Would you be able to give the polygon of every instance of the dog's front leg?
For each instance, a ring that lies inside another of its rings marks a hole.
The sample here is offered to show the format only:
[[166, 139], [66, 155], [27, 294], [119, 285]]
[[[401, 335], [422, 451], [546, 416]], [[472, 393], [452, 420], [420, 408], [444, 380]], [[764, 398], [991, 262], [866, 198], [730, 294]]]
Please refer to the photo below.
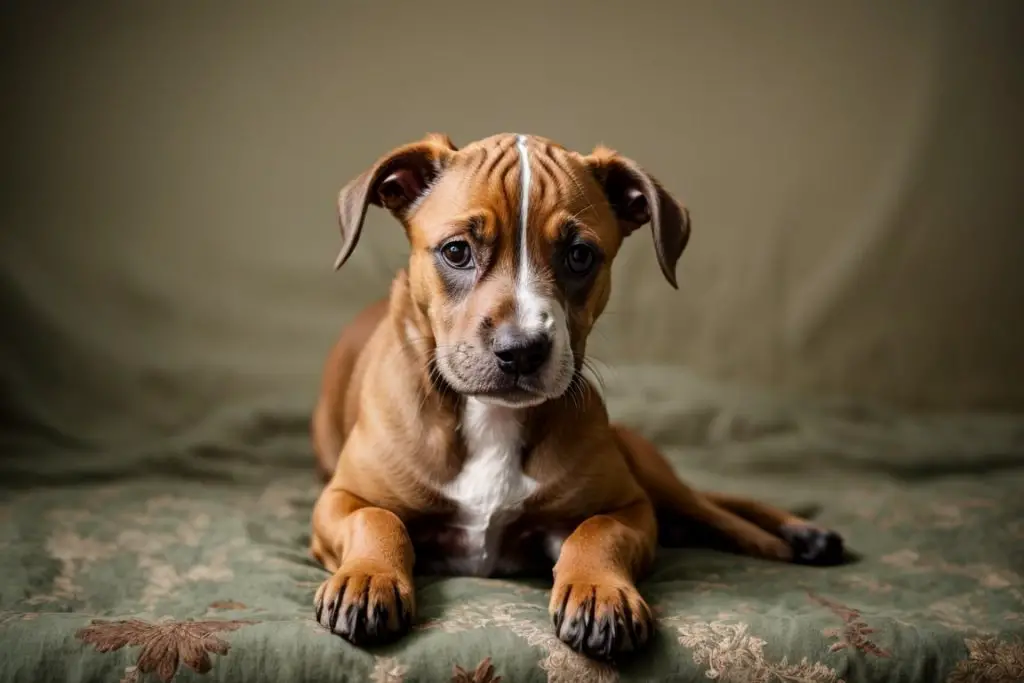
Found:
[[550, 611], [558, 637], [575, 650], [592, 657], [606, 659], [640, 648], [650, 637], [653, 627], [652, 613], [635, 586], [636, 579], [649, 567], [654, 555], [657, 533], [654, 509], [646, 498], [614, 511], [588, 518], [565, 540], [555, 566]]
[[415, 611], [412, 574], [414, 558], [412, 543], [403, 522], [392, 512], [370, 505], [345, 491], [328, 486], [321, 495], [314, 508], [311, 552], [333, 575], [322, 584], [316, 593], [314, 606], [317, 620], [321, 625], [356, 645], [371, 646], [392, 640], [409, 630]]

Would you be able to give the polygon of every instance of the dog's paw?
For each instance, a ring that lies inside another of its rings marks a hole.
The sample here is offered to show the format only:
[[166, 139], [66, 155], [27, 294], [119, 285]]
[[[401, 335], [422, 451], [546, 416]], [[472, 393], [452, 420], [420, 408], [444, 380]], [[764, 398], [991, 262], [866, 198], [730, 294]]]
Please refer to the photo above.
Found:
[[557, 581], [552, 592], [550, 611], [557, 636], [572, 649], [594, 659], [608, 660], [638, 650], [647, 642], [653, 631], [653, 618], [651, 610], [632, 584], [621, 580], [567, 580]]
[[413, 595], [411, 585], [390, 569], [372, 566], [343, 566], [318, 589], [314, 601], [316, 619], [323, 627], [340, 636], [357, 646], [373, 646], [389, 642], [409, 631], [414, 611]]
[[840, 565], [845, 559], [844, 543], [841, 536], [833, 531], [820, 528], [811, 524], [791, 524], [780, 527], [779, 533], [792, 550], [792, 563], [822, 566]]

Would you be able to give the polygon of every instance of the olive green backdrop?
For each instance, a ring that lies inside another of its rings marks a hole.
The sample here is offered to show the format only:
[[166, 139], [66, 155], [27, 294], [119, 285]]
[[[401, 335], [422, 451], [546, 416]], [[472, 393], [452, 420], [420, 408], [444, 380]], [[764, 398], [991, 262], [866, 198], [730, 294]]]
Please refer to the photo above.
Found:
[[609, 365], [648, 361], [686, 366], [705, 376], [822, 394], [852, 394], [923, 408], [1021, 408], [1024, 404], [1024, 276], [1024, 194], [1024, 62], [1019, 42], [1024, 6], [1014, 2], [525, 2], [510, 3], [70, 3], [51, 3], [10, 13], [3, 24], [5, 153], [0, 263], [5, 321], [0, 363], [5, 393], [21, 413], [83, 433], [120, 412], [125, 429], [186, 425], [198, 414], [244, 399], [312, 401], [322, 358], [336, 331], [358, 307], [380, 295], [406, 253], [401, 230], [377, 211], [351, 264], [336, 275], [329, 268], [338, 242], [333, 203], [337, 189], [389, 148], [439, 129], [461, 143], [503, 130], [542, 134], [584, 151], [603, 141], [648, 167], [693, 210], [694, 238], [680, 265], [681, 292], [661, 281], [647, 233], [634, 237], [616, 267], [615, 296], [594, 345], [594, 355]]

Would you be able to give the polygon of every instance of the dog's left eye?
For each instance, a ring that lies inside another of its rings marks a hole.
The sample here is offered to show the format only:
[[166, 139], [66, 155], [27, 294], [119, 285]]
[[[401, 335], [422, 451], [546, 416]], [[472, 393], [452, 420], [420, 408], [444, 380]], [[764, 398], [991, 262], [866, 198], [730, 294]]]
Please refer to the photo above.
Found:
[[583, 244], [574, 244], [567, 252], [565, 261], [568, 269], [574, 274], [579, 276], [587, 274], [592, 268], [595, 262], [595, 255], [593, 249], [587, 245]]
[[453, 241], [443, 246], [441, 250], [442, 257], [451, 266], [458, 269], [464, 269], [472, 266], [472, 251], [468, 243], [463, 241]]

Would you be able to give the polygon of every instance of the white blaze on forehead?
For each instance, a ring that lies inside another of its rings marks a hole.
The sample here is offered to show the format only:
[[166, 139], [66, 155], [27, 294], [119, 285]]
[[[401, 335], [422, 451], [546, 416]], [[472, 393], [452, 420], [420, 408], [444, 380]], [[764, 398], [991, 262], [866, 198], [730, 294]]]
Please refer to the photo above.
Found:
[[532, 182], [532, 173], [526, 135], [517, 135], [516, 142], [520, 160], [521, 194], [519, 224], [519, 250], [518, 269], [516, 281], [516, 301], [519, 324], [527, 331], [537, 332], [550, 331], [554, 321], [550, 311], [551, 305], [548, 300], [537, 293], [535, 285], [536, 275], [533, 271], [529, 250], [528, 231], [529, 222], [530, 194]]
[[519, 225], [519, 262], [518, 283], [520, 287], [529, 286], [530, 272], [530, 261], [528, 251], [528, 241], [527, 237], [529, 209], [529, 198], [532, 181], [529, 153], [525, 136], [517, 135], [517, 146], [520, 158], [521, 184], [520, 220]]

